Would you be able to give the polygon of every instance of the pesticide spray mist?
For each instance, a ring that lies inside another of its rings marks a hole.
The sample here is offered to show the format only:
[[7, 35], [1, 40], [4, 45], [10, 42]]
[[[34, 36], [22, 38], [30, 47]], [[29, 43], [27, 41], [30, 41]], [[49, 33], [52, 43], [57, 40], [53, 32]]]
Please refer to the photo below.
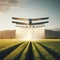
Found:
[[16, 30], [16, 34], [17, 36], [16, 37], [21, 40], [26, 41], [34, 41], [42, 39], [46, 38], [45, 37], [45, 35], [44, 28], [40, 27], [42, 28], [19, 28]]

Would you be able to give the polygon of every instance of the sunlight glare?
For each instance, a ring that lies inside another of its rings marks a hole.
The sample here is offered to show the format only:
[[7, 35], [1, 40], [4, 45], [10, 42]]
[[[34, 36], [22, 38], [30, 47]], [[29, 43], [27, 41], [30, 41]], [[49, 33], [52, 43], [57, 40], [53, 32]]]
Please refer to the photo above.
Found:
[[19, 40], [28, 41], [35, 41], [41, 39], [43, 39], [45, 37], [44, 32], [44, 28], [19, 28], [18, 30], [17, 28], [17, 32], [16, 35], [17, 33], [17, 38], [21, 39]]

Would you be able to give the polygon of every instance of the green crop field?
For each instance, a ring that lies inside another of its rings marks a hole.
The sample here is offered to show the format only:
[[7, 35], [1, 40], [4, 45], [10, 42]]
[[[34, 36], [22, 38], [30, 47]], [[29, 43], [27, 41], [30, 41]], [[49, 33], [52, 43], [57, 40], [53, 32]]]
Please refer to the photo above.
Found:
[[0, 60], [60, 60], [60, 39], [43, 39], [45, 40], [41, 39], [43, 40], [31, 41], [24, 41], [17, 39], [0, 39]]

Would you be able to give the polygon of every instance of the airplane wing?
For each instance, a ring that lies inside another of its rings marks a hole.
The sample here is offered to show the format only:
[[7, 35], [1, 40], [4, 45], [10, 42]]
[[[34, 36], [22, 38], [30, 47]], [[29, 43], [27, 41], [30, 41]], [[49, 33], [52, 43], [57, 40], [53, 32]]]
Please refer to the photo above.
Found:
[[29, 19], [23, 18], [12, 17], [12, 19], [19, 20], [27, 20]]
[[11, 22], [14, 23], [24, 25], [28, 25], [28, 23], [19, 22], [13, 21]]
[[32, 23], [32, 25], [36, 25], [48, 23], [50, 21], [46, 21], [44, 22]]
[[49, 17], [46, 17], [42, 18], [33, 18], [32, 21], [43, 20], [49, 19]]
[[32, 19], [28, 18], [22, 18], [12, 17], [12, 19], [19, 20], [33, 20], [31, 21], [43, 20], [49, 19], [49, 17], [39, 18], [30, 18]]

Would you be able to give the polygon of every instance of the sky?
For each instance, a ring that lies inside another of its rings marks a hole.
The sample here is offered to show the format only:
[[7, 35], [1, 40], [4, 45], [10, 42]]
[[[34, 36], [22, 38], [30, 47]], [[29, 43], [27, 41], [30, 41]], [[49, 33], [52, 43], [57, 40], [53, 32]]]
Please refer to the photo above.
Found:
[[49, 20], [48, 18], [49, 23], [48, 24], [44, 24], [46, 25], [45, 27], [46, 29], [50, 28], [48, 29], [53, 28], [60, 28], [60, 0], [0, 0], [0, 30], [3, 29], [15, 29], [16, 28], [14, 23], [13, 25], [11, 22], [12, 21], [12, 17], [17, 17], [30, 18], [36, 18], [49, 17]]

